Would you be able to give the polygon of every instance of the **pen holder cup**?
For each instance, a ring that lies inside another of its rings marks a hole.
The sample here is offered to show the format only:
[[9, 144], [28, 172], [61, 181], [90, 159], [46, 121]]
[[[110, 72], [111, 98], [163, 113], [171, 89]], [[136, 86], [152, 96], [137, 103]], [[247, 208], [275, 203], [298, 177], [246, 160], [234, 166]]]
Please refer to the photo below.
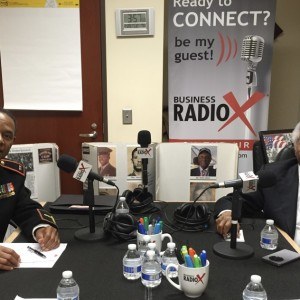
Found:
[[[158, 250], [161, 254], [162, 256], [163, 252], [161, 251], [162, 245], [162, 241], [166, 238], [168, 238], [170, 242], [173, 242], [172, 236], [170, 234], [166, 233], [165, 233], [159, 232], [161, 233], [150, 235], [149, 235], [151, 239], [150, 238], [150, 242], [155, 243]], [[137, 248], [139, 249], [142, 244], [143, 246], [144, 240], [143, 238], [145, 235], [138, 232], [137, 233]]]
[[[207, 260], [205, 266], [196, 268], [187, 267], [184, 265], [169, 264], [166, 269], [166, 277], [169, 282], [176, 288], [184, 292], [185, 296], [192, 298], [196, 298], [201, 296], [205, 290], [207, 286], [209, 277], [209, 261]], [[169, 276], [170, 268], [174, 268], [178, 270], [178, 278], [179, 284], [176, 284]]]

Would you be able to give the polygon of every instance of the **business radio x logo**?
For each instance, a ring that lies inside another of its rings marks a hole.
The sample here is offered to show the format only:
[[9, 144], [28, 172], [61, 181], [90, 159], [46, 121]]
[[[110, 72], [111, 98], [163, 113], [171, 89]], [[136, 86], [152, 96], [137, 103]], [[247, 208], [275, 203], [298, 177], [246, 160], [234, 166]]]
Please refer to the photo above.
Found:
[[79, 169], [82, 173], [85, 173], [88, 168], [89, 170], [89, 167], [88, 166], [84, 166], [83, 162], [81, 162]]
[[265, 95], [264, 94], [259, 92], [255, 92], [244, 104], [240, 106], [237, 100], [232, 92], [230, 92], [223, 96], [225, 100], [235, 112], [220, 128], [218, 131], [220, 131], [227, 126], [236, 119], [240, 118], [253, 134], [255, 136], [257, 135], [256, 134], [252, 126], [247, 118], [244, 113], [245, 112], [250, 108], [263, 99]]
[[89, 174], [92, 168], [93, 167], [89, 164], [83, 161], [80, 161], [74, 174], [73, 177], [74, 178], [83, 182], [87, 179], [87, 177]]
[[152, 148], [150, 147], [148, 148], [139, 148], [137, 149], [137, 153], [139, 158], [153, 158]]
[[196, 284], [198, 284], [200, 281], [203, 285], [204, 284], [203, 280], [202, 280], [206, 274], [207, 273], [203, 273], [203, 274], [201, 277], [198, 273], [196, 276], [184, 274], [183, 277], [183, 279], [184, 281], [193, 282]]

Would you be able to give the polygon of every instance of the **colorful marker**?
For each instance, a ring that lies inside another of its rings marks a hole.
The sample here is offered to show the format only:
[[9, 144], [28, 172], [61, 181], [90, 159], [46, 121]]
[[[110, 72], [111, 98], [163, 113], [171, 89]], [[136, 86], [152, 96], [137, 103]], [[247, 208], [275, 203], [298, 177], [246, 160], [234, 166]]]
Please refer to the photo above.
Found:
[[205, 250], [202, 250], [201, 254], [200, 255], [201, 263], [203, 267], [206, 266], [207, 255]]
[[185, 261], [186, 268], [187, 267], [193, 268], [194, 267], [192, 259], [187, 253], [184, 257]]

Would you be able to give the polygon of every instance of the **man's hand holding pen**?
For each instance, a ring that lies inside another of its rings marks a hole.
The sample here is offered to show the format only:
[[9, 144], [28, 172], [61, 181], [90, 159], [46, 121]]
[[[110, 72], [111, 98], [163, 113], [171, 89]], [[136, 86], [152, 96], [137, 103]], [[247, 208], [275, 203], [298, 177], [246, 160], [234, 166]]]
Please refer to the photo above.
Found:
[[44, 227], [38, 228], [35, 232], [35, 236], [38, 243], [39, 243], [42, 250], [43, 251], [48, 251], [56, 248], [60, 245], [60, 241], [57, 229], [51, 226], [46, 226], [48, 227]]

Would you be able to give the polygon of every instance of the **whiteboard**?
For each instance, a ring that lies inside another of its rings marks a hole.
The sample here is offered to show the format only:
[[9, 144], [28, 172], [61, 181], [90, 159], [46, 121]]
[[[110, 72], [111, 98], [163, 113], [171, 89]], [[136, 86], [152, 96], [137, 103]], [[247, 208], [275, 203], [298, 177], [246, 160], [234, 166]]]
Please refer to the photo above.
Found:
[[4, 108], [9, 109], [36, 110], [57, 110], [82, 111], [82, 88], [81, 65], [80, 30], [79, 8], [57, 8], [52, 9], [42, 8], [0, 8], [0, 48], [2, 71], [4, 102]]

